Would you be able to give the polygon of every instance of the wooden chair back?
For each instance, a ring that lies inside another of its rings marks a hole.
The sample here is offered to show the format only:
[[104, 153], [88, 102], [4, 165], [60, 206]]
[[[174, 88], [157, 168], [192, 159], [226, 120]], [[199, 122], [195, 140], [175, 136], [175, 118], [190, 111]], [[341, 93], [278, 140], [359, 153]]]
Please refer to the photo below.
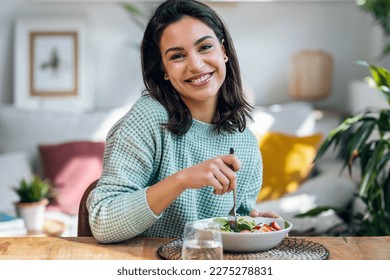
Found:
[[80, 237], [93, 237], [89, 222], [89, 213], [86, 204], [87, 199], [89, 194], [96, 186], [99, 180], [95, 180], [95, 181], [91, 183], [85, 191], [81, 199], [79, 207], [78, 220], [78, 229], [77, 236]]

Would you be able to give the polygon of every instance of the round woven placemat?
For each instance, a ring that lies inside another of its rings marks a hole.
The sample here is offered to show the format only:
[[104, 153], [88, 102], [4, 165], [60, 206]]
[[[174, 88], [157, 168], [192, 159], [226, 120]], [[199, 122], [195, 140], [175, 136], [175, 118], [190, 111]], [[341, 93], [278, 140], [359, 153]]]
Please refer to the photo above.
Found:
[[[224, 260], [323, 260], [329, 258], [329, 252], [327, 248], [318, 243], [299, 238], [288, 237], [283, 239], [281, 243], [274, 248], [264, 251], [249, 253], [232, 253], [224, 252], [223, 256]], [[169, 260], [180, 260], [181, 258], [182, 239], [175, 239], [161, 246], [157, 251], [160, 257]]]

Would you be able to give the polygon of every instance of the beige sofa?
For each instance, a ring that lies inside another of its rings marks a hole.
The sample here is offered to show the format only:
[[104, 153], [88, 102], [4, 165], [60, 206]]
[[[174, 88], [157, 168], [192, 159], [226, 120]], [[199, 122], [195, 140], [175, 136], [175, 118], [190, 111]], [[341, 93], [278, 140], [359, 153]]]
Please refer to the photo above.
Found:
[[[126, 112], [129, 108], [120, 108], [113, 110], [106, 110], [83, 113], [49, 112], [28, 111], [17, 109], [11, 106], [0, 107], [0, 211], [14, 213], [13, 203], [17, 198], [11, 189], [22, 177], [29, 177], [34, 173], [43, 174], [38, 148], [41, 144], [55, 144], [81, 140], [86, 141], [103, 141], [110, 127]], [[277, 212], [287, 219], [293, 222], [295, 231], [303, 232], [311, 230], [317, 234], [323, 233], [336, 224], [342, 222], [334, 212], [328, 211], [315, 218], [297, 219], [295, 215], [318, 205], [345, 207], [351, 202], [355, 189], [355, 183], [348, 178], [339, 175], [340, 163], [330, 154], [317, 165], [318, 175], [305, 180], [296, 192], [287, 194], [277, 200], [261, 201], [256, 205], [259, 210], [271, 210]], [[309, 135], [315, 132], [327, 133], [338, 124], [339, 120], [337, 116], [331, 115], [319, 120], [317, 113], [309, 103], [298, 102], [284, 104], [267, 107], [256, 107], [253, 113], [255, 122], [249, 127], [258, 135], [270, 131], [277, 131], [293, 135]], [[75, 236], [77, 232], [77, 214], [70, 215], [60, 211], [47, 211], [47, 217], [64, 222], [67, 226], [62, 236]]]

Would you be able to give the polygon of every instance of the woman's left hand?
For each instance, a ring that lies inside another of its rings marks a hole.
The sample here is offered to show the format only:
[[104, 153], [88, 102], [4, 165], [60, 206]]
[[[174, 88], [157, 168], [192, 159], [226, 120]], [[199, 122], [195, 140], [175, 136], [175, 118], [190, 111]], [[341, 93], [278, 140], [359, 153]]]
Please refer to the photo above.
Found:
[[254, 218], [257, 217], [264, 217], [278, 219], [284, 220], [283, 219], [281, 216], [274, 212], [270, 211], [260, 212], [255, 209], [252, 209], [250, 212], [250, 216]]

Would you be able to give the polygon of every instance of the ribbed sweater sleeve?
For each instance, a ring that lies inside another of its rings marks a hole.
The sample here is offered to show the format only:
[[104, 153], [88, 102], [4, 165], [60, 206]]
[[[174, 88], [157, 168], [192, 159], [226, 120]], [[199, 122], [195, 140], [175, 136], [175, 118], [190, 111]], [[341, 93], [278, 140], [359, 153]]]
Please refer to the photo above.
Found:
[[121, 241], [135, 236], [141, 233], [151, 226], [158, 218], [149, 208], [146, 198], [146, 191], [155, 168], [155, 159], [161, 149], [161, 129], [160, 122], [164, 120], [163, 112], [156, 103], [146, 103], [141, 99], [111, 130], [108, 135], [104, 157], [104, 164], [103, 173], [96, 188], [89, 197], [87, 204], [89, 208], [91, 229], [96, 239], [103, 243]]

